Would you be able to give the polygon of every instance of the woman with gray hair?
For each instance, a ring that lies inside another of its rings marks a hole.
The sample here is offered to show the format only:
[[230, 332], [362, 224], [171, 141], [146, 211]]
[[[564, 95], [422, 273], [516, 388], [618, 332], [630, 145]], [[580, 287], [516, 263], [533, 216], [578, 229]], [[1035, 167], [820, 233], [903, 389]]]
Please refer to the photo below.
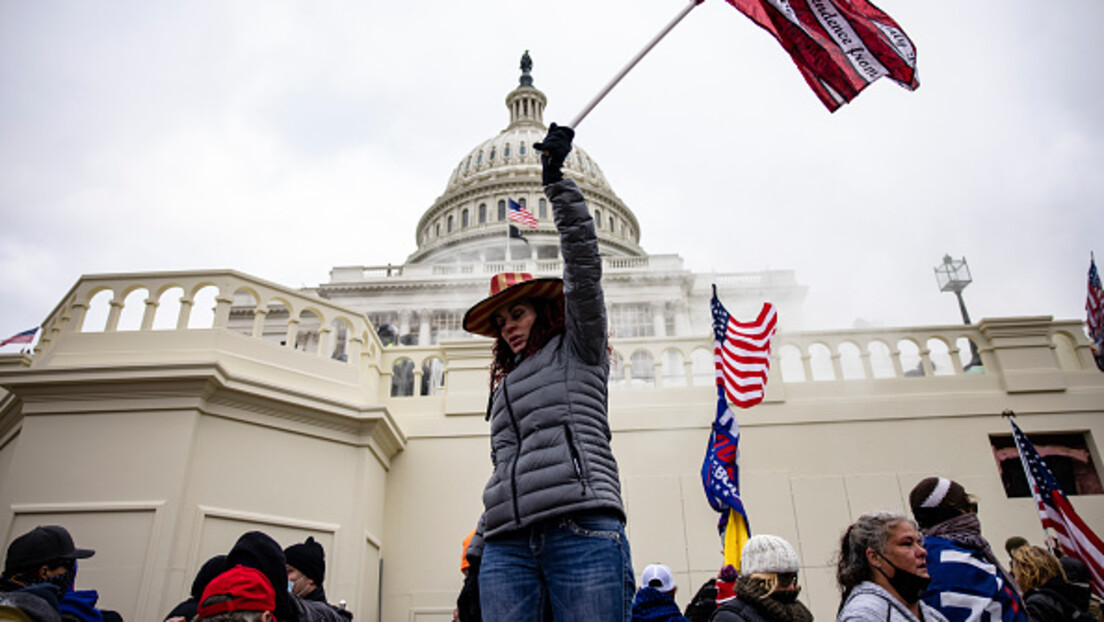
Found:
[[947, 622], [943, 615], [920, 600], [930, 580], [926, 567], [926, 552], [916, 523], [904, 515], [888, 512], [876, 512], [863, 515], [847, 529], [842, 538], [837, 568], [837, 579], [842, 595], [837, 622]]

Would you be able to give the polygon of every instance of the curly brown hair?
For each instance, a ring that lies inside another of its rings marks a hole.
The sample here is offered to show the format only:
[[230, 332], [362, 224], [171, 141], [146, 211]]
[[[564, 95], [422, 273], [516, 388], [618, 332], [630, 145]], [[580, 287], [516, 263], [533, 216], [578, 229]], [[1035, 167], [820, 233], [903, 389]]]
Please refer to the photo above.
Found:
[[1065, 580], [1065, 575], [1057, 557], [1048, 551], [1040, 547], [1032, 545], [1026, 545], [1013, 550], [1011, 555], [1013, 576], [1024, 592], [1041, 586], [1054, 577], [1059, 577]]
[[492, 348], [492, 361], [490, 379], [490, 388], [492, 392], [507, 375], [516, 368], [519, 360], [530, 356], [540, 350], [555, 336], [565, 331], [565, 320], [564, 303], [562, 298], [554, 300], [535, 298], [529, 298], [524, 300], [532, 305], [536, 315], [527, 341], [520, 358], [515, 355], [505, 340], [499, 335]]

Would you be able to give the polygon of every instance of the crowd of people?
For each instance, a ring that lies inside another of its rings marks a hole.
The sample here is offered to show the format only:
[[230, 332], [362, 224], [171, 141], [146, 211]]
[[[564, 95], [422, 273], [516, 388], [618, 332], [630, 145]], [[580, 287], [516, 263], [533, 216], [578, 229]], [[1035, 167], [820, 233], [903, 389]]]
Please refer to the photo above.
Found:
[[[323, 586], [325, 574], [325, 554], [321, 545], [311, 537], [283, 549], [270, 535], [253, 530], [242, 535], [227, 554], [216, 555], [203, 564], [194, 578], [188, 597], [164, 616], [165, 622], [271, 622], [349, 622], [354, 617], [342, 604], [335, 606], [327, 602]], [[58, 524], [37, 527], [13, 540], [8, 548], [0, 581], [0, 620], [15, 620], [23, 622], [120, 622], [124, 620], [117, 612], [97, 607], [99, 597], [96, 590], [76, 589], [77, 561], [94, 555], [95, 551], [76, 547], [69, 531]]]
[[[1065, 555], [1055, 541], [1046, 547], [1034, 546], [1021, 537], [1010, 538], [1005, 545], [1009, 561], [1007, 567], [998, 560], [987, 540], [982, 536], [976, 502], [959, 483], [946, 478], [930, 477], [918, 482], [909, 495], [912, 517], [894, 512], [875, 512], [862, 515], [843, 532], [836, 558], [836, 579], [841, 594], [836, 617], [837, 622], [1050, 622], [1071, 621], [1104, 622], [1104, 601], [1091, 591], [1089, 569], [1078, 559]], [[740, 569], [727, 565], [700, 587], [683, 610], [674, 602], [677, 589], [673, 571], [663, 563], [645, 566], [631, 606], [620, 619], [636, 622], [811, 622], [814, 614], [799, 600], [801, 563], [794, 546], [779, 536], [761, 534], [752, 536], [742, 548]], [[465, 582], [453, 620], [459, 622], [505, 619], [480, 615], [478, 579], [481, 551], [472, 549], [466, 539], [464, 545]], [[532, 619], [556, 620], [538, 615]]]

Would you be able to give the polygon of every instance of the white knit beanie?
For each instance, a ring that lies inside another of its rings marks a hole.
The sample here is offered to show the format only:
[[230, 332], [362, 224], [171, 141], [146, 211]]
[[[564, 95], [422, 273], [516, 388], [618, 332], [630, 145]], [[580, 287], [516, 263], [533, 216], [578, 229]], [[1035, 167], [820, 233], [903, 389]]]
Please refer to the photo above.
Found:
[[757, 573], [783, 573], [798, 572], [800, 564], [796, 551], [787, 541], [780, 537], [772, 535], [757, 535], [750, 538], [743, 548], [741, 555], [741, 574], [745, 576]]

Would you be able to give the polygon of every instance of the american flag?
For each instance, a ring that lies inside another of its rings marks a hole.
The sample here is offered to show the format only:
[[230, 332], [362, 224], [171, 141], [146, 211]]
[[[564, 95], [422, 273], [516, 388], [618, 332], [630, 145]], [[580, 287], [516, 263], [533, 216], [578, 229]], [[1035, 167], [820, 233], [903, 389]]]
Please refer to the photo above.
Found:
[[1091, 257], [1088, 279], [1086, 306], [1088, 335], [1093, 344], [1093, 351], [1099, 368], [1104, 372], [1104, 290], [1095, 263], [1094, 257]]
[[535, 216], [523, 206], [512, 199], [508, 199], [508, 205], [509, 209], [508, 214], [508, 220], [521, 224], [533, 229], [538, 228], [538, 222]]
[[748, 408], [761, 402], [764, 396], [770, 365], [770, 344], [776, 328], [777, 314], [773, 305], [769, 303], [764, 304], [756, 320], [745, 323], [739, 322], [727, 312], [717, 297], [715, 286], [711, 303], [713, 319], [716, 380], [718, 387], [723, 387], [729, 401], [742, 408]]
[[1013, 435], [1044, 529], [1053, 529], [1065, 553], [1082, 561], [1090, 569], [1092, 590], [1099, 595], [1104, 595], [1104, 544], [1078, 515], [1062, 491], [1057, 481], [1041, 457], [1013, 419], [1008, 417], [1013, 429]]
[[28, 344], [32, 342], [38, 330], [38, 326], [34, 328], [21, 332], [0, 342], [0, 346], [11, 344]]
[[920, 86], [916, 74], [916, 50], [910, 39], [893, 19], [866, 0], [728, 0], [728, 2], [774, 36], [789, 54], [809, 85], [827, 108], [833, 112], [843, 104], [850, 101], [869, 84], [881, 77], [888, 77], [910, 91]]

